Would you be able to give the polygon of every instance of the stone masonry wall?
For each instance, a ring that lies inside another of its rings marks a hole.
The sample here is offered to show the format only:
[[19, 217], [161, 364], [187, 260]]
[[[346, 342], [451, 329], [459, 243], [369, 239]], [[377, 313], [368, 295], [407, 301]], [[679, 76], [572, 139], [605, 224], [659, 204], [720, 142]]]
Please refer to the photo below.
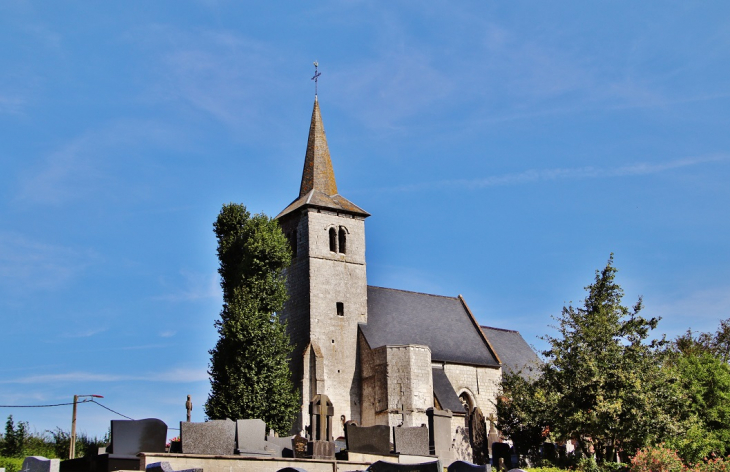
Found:
[[486, 418], [492, 413], [496, 414], [496, 399], [501, 378], [501, 368], [497, 368], [481, 367], [457, 364], [443, 364], [444, 372], [458, 395], [466, 391], [481, 410]]
[[[333, 437], [345, 436], [340, 417], [360, 423], [360, 375], [357, 348], [358, 323], [367, 323], [367, 283], [366, 276], [364, 219], [322, 210], [309, 209], [307, 215], [307, 225], [309, 272], [309, 328], [311, 341], [320, 347], [324, 360], [325, 391], [334, 406]], [[334, 227], [338, 231], [343, 227], [347, 234], [346, 254], [331, 252], [329, 241], [329, 229]], [[343, 316], [338, 315], [337, 303], [342, 303], [344, 307]]]

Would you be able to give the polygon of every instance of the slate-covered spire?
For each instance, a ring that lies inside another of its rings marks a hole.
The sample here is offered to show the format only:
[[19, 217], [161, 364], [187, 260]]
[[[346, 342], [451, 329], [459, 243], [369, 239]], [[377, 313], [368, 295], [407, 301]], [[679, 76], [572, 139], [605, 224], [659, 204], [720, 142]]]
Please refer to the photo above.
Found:
[[276, 217], [280, 218], [299, 209], [307, 207], [313, 207], [347, 213], [364, 217], [370, 216], [368, 213], [339, 194], [336, 183], [328, 146], [317, 97], [316, 96], [311, 121], [299, 196]]
[[301, 197], [313, 190], [317, 190], [329, 196], [336, 195], [338, 192], [335, 178], [320, 110], [316, 95], [315, 99], [310, 126], [302, 178], [299, 197]]

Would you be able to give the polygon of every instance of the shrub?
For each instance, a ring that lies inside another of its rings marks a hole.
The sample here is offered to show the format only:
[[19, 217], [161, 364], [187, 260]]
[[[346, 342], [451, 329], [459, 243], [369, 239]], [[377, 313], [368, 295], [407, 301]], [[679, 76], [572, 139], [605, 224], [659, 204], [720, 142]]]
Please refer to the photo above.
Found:
[[0, 457], [0, 468], [4, 468], [6, 472], [20, 472], [24, 458], [16, 458]]
[[657, 446], [644, 448], [637, 451], [636, 455], [632, 458], [630, 466], [631, 472], [683, 472], [687, 471], [687, 467], [683, 464], [682, 459], [678, 456], [676, 452], [664, 446], [664, 443]]

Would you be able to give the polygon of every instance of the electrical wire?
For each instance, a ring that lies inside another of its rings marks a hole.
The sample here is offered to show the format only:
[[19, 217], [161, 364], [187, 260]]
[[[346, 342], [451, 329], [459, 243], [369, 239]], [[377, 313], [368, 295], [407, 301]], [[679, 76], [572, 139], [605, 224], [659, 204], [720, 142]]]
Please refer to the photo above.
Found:
[[118, 412], [92, 399], [90, 402], [94, 403], [109, 411], [127, 419], [132, 420], [134, 419]]
[[[52, 404], [44, 405], [0, 405], [0, 408], [35, 408], [54, 407], [71, 405], [75, 404], [72, 402], [67, 403]], [[76, 402], [77, 404], [82, 403], [91, 402], [94, 400], [83, 400]]]

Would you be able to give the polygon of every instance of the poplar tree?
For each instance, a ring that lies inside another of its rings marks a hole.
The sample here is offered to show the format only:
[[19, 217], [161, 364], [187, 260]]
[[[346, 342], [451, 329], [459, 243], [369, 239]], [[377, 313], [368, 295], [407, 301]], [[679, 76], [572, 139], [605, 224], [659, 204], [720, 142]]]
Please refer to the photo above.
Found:
[[280, 434], [288, 434], [298, 409], [298, 393], [293, 387], [288, 361], [292, 348], [285, 326], [277, 317], [287, 297], [284, 272], [291, 260], [290, 247], [277, 221], [263, 214], [251, 215], [242, 204], [225, 204], [213, 226], [218, 242], [219, 271], [223, 293], [223, 308], [215, 325], [220, 336], [215, 347], [209, 351], [211, 358], [209, 369], [211, 391], [205, 405], [205, 412], [209, 419], [242, 419], [259, 418]]

